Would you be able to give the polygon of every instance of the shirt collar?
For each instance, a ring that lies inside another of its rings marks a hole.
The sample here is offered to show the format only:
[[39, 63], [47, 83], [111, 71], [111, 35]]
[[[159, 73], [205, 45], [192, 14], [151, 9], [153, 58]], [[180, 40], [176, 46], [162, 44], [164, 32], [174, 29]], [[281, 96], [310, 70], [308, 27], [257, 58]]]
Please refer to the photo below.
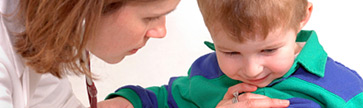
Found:
[[[318, 40], [316, 32], [312, 30], [302, 30], [298, 33], [297, 37], [296, 42], [306, 42], [306, 43], [298, 55], [295, 59], [295, 61], [293, 65], [290, 69], [283, 77], [287, 77], [294, 73], [299, 66], [299, 64], [304, 67], [307, 71], [320, 77], [324, 77], [325, 67], [326, 62], [327, 58], [327, 53], [326, 53], [321, 45]], [[204, 44], [211, 49], [215, 51], [215, 47], [213, 43], [206, 41], [205, 40]]]
[[[294, 66], [298, 66], [299, 65], [295, 65], [298, 63], [304, 67], [307, 71], [320, 77], [324, 77], [325, 68], [327, 57], [328, 57], [327, 54], [319, 42], [317, 36], [316, 32], [312, 30], [302, 30], [297, 36], [296, 42], [306, 42], [305, 46], [302, 49], [299, 54], [295, 59]], [[294, 68], [296, 67], [291, 67]]]

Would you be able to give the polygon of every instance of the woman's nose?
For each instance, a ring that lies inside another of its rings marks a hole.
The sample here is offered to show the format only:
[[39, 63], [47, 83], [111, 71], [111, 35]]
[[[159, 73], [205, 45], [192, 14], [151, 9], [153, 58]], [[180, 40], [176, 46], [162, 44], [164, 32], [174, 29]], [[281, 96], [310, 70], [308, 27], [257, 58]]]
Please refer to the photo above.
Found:
[[146, 36], [152, 38], [164, 38], [166, 34], [165, 20], [165, 16], [162, 17], [152, 25], [151, 25], [152, 27], [147, 31]]

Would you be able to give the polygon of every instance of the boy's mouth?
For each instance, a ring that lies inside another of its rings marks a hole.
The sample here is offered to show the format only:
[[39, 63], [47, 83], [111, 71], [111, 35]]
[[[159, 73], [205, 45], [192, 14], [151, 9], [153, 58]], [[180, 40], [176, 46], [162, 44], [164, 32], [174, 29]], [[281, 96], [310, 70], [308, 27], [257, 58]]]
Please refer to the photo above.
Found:
[[264, 81], [265, 81], [265, 80], [269, 75], [270, 74], [267, 75], [264, 77], [256, 79], [249, 79], [248, 81], [251, 83], [260, 83]]

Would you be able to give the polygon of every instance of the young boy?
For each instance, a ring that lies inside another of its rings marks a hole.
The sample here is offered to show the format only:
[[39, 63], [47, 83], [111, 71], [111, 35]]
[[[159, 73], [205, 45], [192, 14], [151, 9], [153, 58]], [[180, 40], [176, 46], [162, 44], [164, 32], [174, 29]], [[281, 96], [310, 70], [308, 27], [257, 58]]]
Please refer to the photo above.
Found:
[[[134, 107], [175, 107], [190, 108], [194, 107], [211, 108], [220, 105], [238, 105], [230, 101], [223, 102], [221, 100], [231, 95], [233, 89], [227, 89], [242, 82], [260, 87], [252, 94], [257, 94], [264, 95], [270, 98], [287, 99], [290, 103], [290, 107], [312, 107], [345, 108], [363, 107], [363, 83], [361, 77], [354, 71], [335, 61], [328, 56], [319, 43], [315, 31], [309, 31], [301, 30], [308, 21], [312, 11], [312, 4], [304, 0], [198, 0], [199, 6], [204, 18], [205, 23], [208, 28], [213, 40], [214, 44], [208, 43], [206, 44], [215, 51], [199, 58], [192, 64], [187, 77], [177, 77], [171, 78], [169, 84], [161, 87], [152, 87], [145, 89], [138, 86], [126, 86], [119, 89], [114, 93], [110, 94], [107, 99], [121, 96], [129, 100]], [[248, 93], [242, 93], [237, 99], [233, 99], [236, 103], [243, 101], [242, 96]], [[256, 96], [256, 98], [265, 98], [261, 97]]]

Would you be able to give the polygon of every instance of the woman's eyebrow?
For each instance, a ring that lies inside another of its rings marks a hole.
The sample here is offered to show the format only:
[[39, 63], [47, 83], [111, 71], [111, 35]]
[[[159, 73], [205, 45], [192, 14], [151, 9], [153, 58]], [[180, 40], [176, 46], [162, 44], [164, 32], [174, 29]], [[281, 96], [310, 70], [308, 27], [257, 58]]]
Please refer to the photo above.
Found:
[[176, 9], [173, 9], [171, 10], [161, 14], [156, 14], [153, 16], [163, 16], [168, 14], [175, 10]]

